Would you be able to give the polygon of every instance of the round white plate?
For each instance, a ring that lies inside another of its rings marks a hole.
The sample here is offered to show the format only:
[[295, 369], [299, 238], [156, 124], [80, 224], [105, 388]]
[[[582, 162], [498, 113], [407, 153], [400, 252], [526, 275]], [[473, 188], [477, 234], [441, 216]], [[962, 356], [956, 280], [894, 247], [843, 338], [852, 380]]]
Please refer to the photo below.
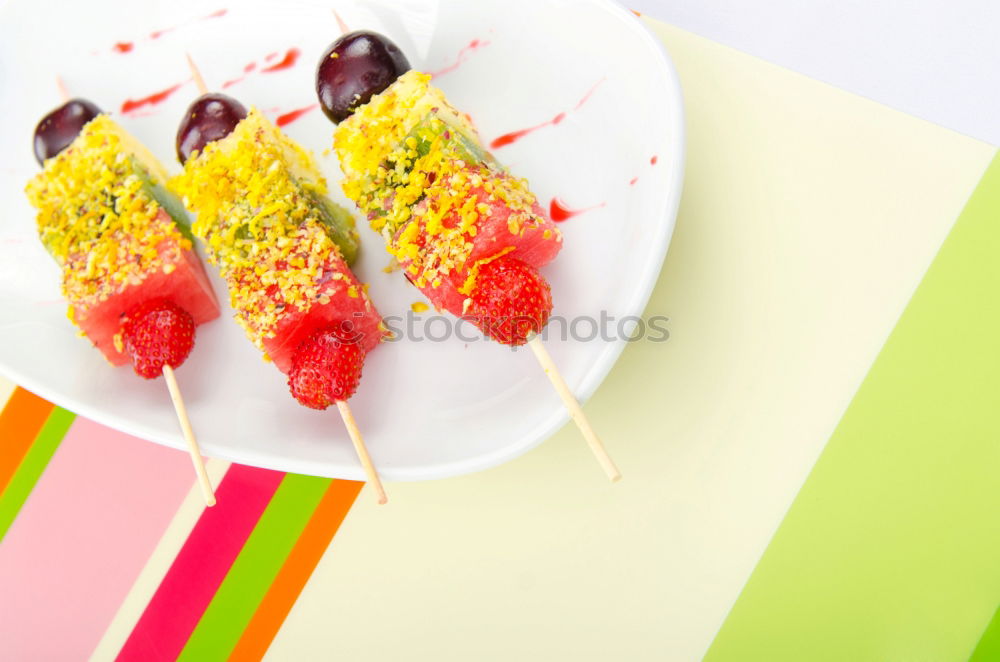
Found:
[[[557, 196], [572, 208], [596, 207], [564, 222], [564, 250], [543, 272], [552, 285], [555, 310], [546, 345], [573, 391], [583, 400], [597, 388], [626, 344], [615, 329], [622, 318], [641, 315], [669, 244], [681, 189], [684, 144], [682, 102], [676, 74], [663, 48], [629, 11], [606, 1], [510, 0], [483, 2], [408, 0], [404, 2], [340, 2], [332, 5], [350, 29], [372, 29], [388, 35], [408, 54], [412, 66], [432, 73], [454, 104], [472, 115], [486, 143], [510, 131], [551, 122], [494, 154], [517, 174], [526, 177], [544, 206]], [[322, 50], [341, 33], [330, 2], [246, 2], [173, 0], [153, 3], [107, 0], [60, 4], [58, 13], [27, 0], [13, 0], [0, 7], [0, 201], [0, 371], [11, 379], [72, 411], [135, 435], [180, 449], [184, 446], [164, 383], [138, 379], [128, 367], [112, 368], [66, 319], [57, 268], [35, 237], [34, 214], [22, 191], [37, 168], [30, 145], [37, 119], [60, 103], [55, 78], [60, 75], [72, 94], [93, 100], [154, 151], [172, 173], [179, 170], [172, 148], [178, 120], [195, 95], [183, 54], [192, 54], [210, 87], [240, 77], [252, 61], [255, 70], [225, 91], [274, 117], [315, 103], [314, 69]], [[380, 238], [362, 225], [363, 255], [355, 268], [384, 317], [403, 334], [369, 354], [360, 388], [351, 404], [380, 473], [388, 480], [432, 479], [484, 469], [522, 454], [565, 424], [568, 416], [529, 349], [515, 350], [482, 339], [475, 330], [429, 312], [414, 316], [413, 333], [405, 332], [410, 304], [423, 298], [399, 273], [383, 273], [388, 259]], [[224, 309], [222, 318], [199, 328], [194, 351], [177, 373], [204, 454], [278, 470], [363, 480], [364, 476], [335, 408], [321, 413], [299, 406], [288, 394], [284, 376], [261, 358]], [[336, 199], [344, 203], [335, 156], [322, 153], [331, 146], [333, 127], [317, 109], [286, 126], [288, 134], [316, 153]], [[179, 84], [183, 86], [160, 103], [123, 115], [121, 105]], [[302, 53], [294, 67], [261, 74], [294, 47]], [[609, 335], [591, 338], [604, 314]], [[221, 280], [214, 280], [220, 300], [227, 299]]]

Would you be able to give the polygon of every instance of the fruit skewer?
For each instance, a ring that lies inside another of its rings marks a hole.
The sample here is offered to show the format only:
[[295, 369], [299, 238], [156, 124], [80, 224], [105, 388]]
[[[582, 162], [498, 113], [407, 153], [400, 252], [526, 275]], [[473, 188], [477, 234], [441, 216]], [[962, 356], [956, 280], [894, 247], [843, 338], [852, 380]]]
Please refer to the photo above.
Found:
[[348, 265], [359, 246], [351, 214], [327, 200], [325, 184], [312, 157], [253, 108], [248, 111], [237, 99], [209, 91], [191, 57], [187, 59], [201, 96], [192, 103], [181, 122], [176, 138], [178, 157], [185, 170], [169, 183], [197, 217], [192, 227], [227, 284], [236, 320], [269, 361], [286, 374], [292, 395], [303, 405], [320, 410], [336, 404], [379, 503], [387, 502], [385, 491], [347, 402], [358, 386], [365, 357], [384, 337], [383, 321]]
[[70, 98], [61, 80], [57, 81], [64, 103], [41, 119], [34, 133], [34, 153], [43, 170], [30, 181], [25, 191], [37, 211], [38, 231], [43, 244], [62, 269], [62, 291], [69, 304], [68, 315], [113, 366], [131, 362], [136, 373], [146, 380], [163, 375], [207, 506], [217, 503], [174, 373], [189, 355], [194, 343], [196, 326], [219, 316], [218, 305], [200, 261], [193, 252], [185, 214], [176, 200], [166, 191], [164, 169], [149, 152], [90, 101]]
[[405, 55], [386, 37], [366, 30], [343, 34], [322, 54], [317, 71], [317, 94], [325, 114], [337, 125], [333, 145], [345, 177], [341, 188], [368, 217], [371, 227], [385, 238], [388, 251], [401, 266], [406, 277], [424, 293], [436, 307], [473, 322], [489, 338], [511, 346], [529, 344], [610, 481], [622, 477], [538, 337], [552, 311], [551, 288], [537, 269], [552, 260], [563, 246], [561, 233], [546, 215], [524, 180], [512, 176], [483, 146], [469, 117], [452, 107], [442, 92], [430, 84], [430, 75], [411, 69]]

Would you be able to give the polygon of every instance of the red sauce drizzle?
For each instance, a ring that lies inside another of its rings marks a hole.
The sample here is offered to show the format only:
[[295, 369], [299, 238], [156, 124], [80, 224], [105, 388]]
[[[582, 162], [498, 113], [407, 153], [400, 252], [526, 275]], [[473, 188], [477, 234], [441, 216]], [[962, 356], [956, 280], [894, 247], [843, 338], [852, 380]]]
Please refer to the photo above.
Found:
[[655, 166], [658, 160], [658, 156], [657, 155], [653, 155], [650, 160], [650, 164]]
[[173, 31], [184, 25], [197, 21], [221, 17], [227, 14], [228, 9], [223, 8], [205, 16], [191, 20], [181, 24], [154, 31], [150, 33], [149, 38], [154, 40], [159, 38], [165, 34]]
[[571, 110], [559, 113], [551, 119], [545, 122], [526, 128], [507, 133], [500, 136], [493, 140], [490, 144], [491, 149], [496, 149], [513, 143], [525, 136], [544, 127], [557, 125], [564, 120], [569, 112], [573, 112], [582, 107], [595, 91], [604, 81], [603, 78], [596, 83], [590, 89]]
[[299, 48], [291, 48], [286, 53], [282, 60], [270, 66], [261, 69], [261, 72], [265, 72], [269, 73], [288, 69], [294, 66], [299, 57], [300, 53]]
[[293, 122], [302, 116], [317, 108], [319, 104], [312, 104], [312, 105], [298, 109], [282, 114], [276, 118], [275, 123], [278, 127], [283, 127]]
[[629, 186], [633, 186], [637, 183], [638, 179], [638, 177], [633, 177], [629, 182]]
[[[270, 73], [291, 68], [297, 61], [301, 53], [298, 48], [291, 48], [287, 52], [282, 60], [270, 66], [264, 67], [259, 69], [261, 73], [266, 72]], [[258, 62], [252, 61], [245, 65], [242, 70], [242, 75], [230, 80], [225, 81], [222, 85], [222, 88], [227, 88], [243, 81], [254, 71], [258, 71]], [[280, 54], [275, 52], [267, 55], [264, 59], [265, 63], [275, 60]]]
[[166, 99], [186, 83], [179, 83], [161, 91], [136, 100], [128, 99], [121, 105], [121, 113], [128, 113], [147, 105], [155, 105], [160, 103]]
[[475, 51], [483, 47], [490, 45], [490, 41], [482, 41], [478, 39], [473, 39], [469, 44], [461, 49], [458, 54], [454, 63], [436, 72], [427, 72], [433, 77], [437, 77], [455, 70]]
[[119, 53], [127, 53], [133, 50], [134, 46], [134, 42], [118, 42], [113, 46], [113, 50]]
[[595, 83], [580, 100], [576, 105], [573, 110], [579, 110], [591, 97], [598, 88], [607, 78], [602, 78]]
[[537, 125], [505, 134], [493, 140], [489, 145], [494, 149], [511, 144], [523, 137], [537, 130], [545, 127], [559, 124], [566, 116], [566, 112], [561, 112], [551, 119], [547, 121]]
[[246, 79], [247, 75], [255, 70], [257, 65], [256, 62], [251, 62], [244, 66], [242, 75], [234, 79], [229, 80], [223, 83], [222, 87], [227, 88], [240, 82]]
[[566, 204], [557, 197], [551, 200], [549, 211], [550, 218], [555, 222], [562, 222], [585, 212], [603, 207], [607, 204], [603, 202], [593, 206], [580, 209], [569, 209]]

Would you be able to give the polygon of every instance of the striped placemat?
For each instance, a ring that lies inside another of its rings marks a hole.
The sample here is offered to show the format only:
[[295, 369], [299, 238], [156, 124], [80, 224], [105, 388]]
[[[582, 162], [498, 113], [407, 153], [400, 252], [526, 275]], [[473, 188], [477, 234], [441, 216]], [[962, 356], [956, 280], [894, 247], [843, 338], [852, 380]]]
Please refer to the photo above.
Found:
[[362, 483], [290, 474], [210, 460], [208, 469], [217, 488], [218, 506], [205, 509], [185, 454], [125, 435], [75, 415], [18, 387], [12, 390], [0, 418], [0, 657], [7, 659], [75, 659], [93, 652], [97, 658], [130, 660], [215, 659], [260, 659], [358, 494]]

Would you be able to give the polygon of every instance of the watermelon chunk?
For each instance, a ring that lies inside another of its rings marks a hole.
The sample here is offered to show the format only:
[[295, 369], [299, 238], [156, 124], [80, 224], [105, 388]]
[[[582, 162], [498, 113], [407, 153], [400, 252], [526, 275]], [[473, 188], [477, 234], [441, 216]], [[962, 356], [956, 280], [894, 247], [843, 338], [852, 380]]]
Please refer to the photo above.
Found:
[[500, 200], [487, 200], [484, 192], [478, 191], [481, 200], [485, 200], [490, 209], [478, 223], [476, 236], [471, 238], [474, 247], [466, 264], [474, 264], [478, 261], [492, 256], [506, 248], [513, 248], [512, 256], [536, 268], [543, 266], [555, 258], [562, 247], [562, 235], [537, 201], [531, 207], [532, 213], [538, 218], [538, 222], [526, 226], [515, 233], [511, 232], [509, 225], [512, 210]]
[[349, 338], [356, 338], [366, 352], [372, 350], [381, 340], [384, 334], [381, 324], [381, 318], [365, 294], [362, 286], [342, 260], [331, 261], [326, 265], [317, 297], [322, 301], [329, 297], [328, 303], [317, 302], [304, 311], [293, 308], [287, 309], [278, 318], [273, 328], [274, 336], [263, 338], [263, 347], [280, 372], [288, 373], [296, 350], [301, 342], [319, 328], [336, 325], [349, 332]]
[[[472, 242], [473, 248], [462, 269], [456, 270], [441, 279], [437, 285], [429, 283], [416, 285], [436, 308], [461, 316], [467, 295], [461, 292], [469, 277], [470, 270], [481, 261], [508, 254], [536, 268], [543, 266], [555, 258], [562, 247], [562, 236], [537, 202], [532, 205], [531, 211], [535, 218], [531, 222], [513, 231], [510, 223], [513, 210], [501, 200], [490, 200], [483, 188], [477, 188], [471, 193], [490, 208], [477, 221], [475, 235], [465, 235], [467, 241]], [[459, 220], [453, 216], [445, 219], [445, 225], [454, 226]], [[400, 263], [405, 270], [410, 264], [405, 260]]]
[[115, 337], [121, 330], [121, 319], [128, 311], [150, 299], [165, 297], [171, 300], [191, 315], [196, 325], [215, 319], [221, 312], [201, 261], [191, 250], [185, 250], [175, 241], [163, 241], [158, 247], [159, 256], [166, 268], [147, 275], [139, 284], [126, 284], [106, 299], [90, 306], [77, 304], [70, 307], [73, 319], [83, 332], [114, 366], [129, 363], [128, 357], [116, 348]]

